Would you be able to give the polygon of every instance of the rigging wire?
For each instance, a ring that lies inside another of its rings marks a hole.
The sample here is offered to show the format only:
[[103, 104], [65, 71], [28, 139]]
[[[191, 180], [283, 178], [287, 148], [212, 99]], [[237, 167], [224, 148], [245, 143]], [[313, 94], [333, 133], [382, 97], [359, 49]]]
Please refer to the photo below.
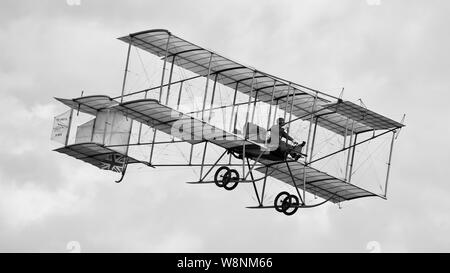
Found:
[[366, 165], [365, 170], [361, 175], [367, 174], [369, 167], [372, 167], [372, 170], [374, 170], [375, 179], [378, 184], [379, 187], [382, 188], [382, 186], [380, 182], [380, 178], [378, 173], [376, 169], [376, 163], [374, 160], [374, 156], [377, 154], [381, 147], [385, 145], [388, 139], [384, 139], [373, 151], [374, 152], [369, 152], [369, 146], [370, 142], [369, 140], [369, 144], [366, 145], [366, 153], [369, 155], [354, 169], [356, 170], [352, 171], [352, 175], [357, 173], [365, 164], [366, 162], [370, 160], [371, 161], [371, 165]]
[[134, 47], [135, 51], [136, 52], [141, 64], [142, 68], [144, 72], [144, 74], [146, 77], [148, 85], [149, 87], [151, 84], [151, 82], [145, 66], [142, 59], [138, 49], [137, 47]]

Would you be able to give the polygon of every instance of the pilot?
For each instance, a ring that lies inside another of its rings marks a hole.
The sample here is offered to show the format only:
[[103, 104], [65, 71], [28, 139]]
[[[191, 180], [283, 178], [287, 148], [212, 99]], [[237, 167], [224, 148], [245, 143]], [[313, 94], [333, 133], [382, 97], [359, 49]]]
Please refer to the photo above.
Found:
[[[297, 160], [302, 156], [300, 152], [293, 151], [298, 147], [302, 148], [305, 144], [304, 140], [300, 145], [295, 141], [293, 137], [289, 136], [285, 131], [283, 127], [285, 126], [285, 122], [284, 118], [279, 117], [277, 121], [277, 124], [273, 125], [270, 129], [270, 134], [269, 143], [274, 144], [272, 140], [279, 138], [278, 139], [278, 143], [274, 143], [279, 145], [277, 150], [283, 154], [283, 155], [288, 154], [295, 160]], [[291, 145], [286, 142], [291, 141], [292, 141], [294, 145]], [[281, 140], [284, 138], [286, 141]]]

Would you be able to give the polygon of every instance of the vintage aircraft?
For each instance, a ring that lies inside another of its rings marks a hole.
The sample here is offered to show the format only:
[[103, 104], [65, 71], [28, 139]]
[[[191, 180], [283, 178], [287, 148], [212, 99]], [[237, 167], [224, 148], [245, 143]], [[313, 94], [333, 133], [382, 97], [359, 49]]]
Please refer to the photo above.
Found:
[[[72, 99], [55, 98], [72, 109], [55, 118], [52, 139], [64, 143], [64, 147], [55, 150], [103, 169], [121, 173], [121, 182], [129, 164], [141, 163], [151, 167], [193, 167], [200, 168], [199, 180], [192, 184], [214, 184], [227, 190], [232, 190], [242, 183], [252, 183], [257, 205], [249, 208], [272, 208], [287, 215], [292, 215], [300, 208], [316, 207], [327, 202], [338, 203], [364, 197], [376, 196], [386, 198], [393, 146], [398, 132], [404, 125], [374, 112], [365, 107], [283, 79], [241, 64], [178, 37], [164, 29], [154, 29], [128, 35], [119, 39], [128, 44], [127, 57], [121, 95], [117, 97], [102, 95], [83, 96]], [[384, 194], [377, 194], [352, 183], [352, 171], [356, 147], [386, 134], [391, 134], [387, 164]], [[160, 58], [159, 62], [162, 67], [160, 85], [153, 87], [126, 93], [126, 86], [131, 47], [148, 52]], [[177, 143], [187, 143], [190, 147], [189, 159], [185, 163], [161, 164], [155, 163], [155, 146], [163, 144], [175, 145]], [[300, 122], [306, 123], [307, 135], [302, 143], [291, 145], [273, 133], [274, 128], [281, 129], [283, 124], [277, 125], [278, 120], [286, 122], [287, 134], [293, 124]], [[180, 102], [187, 85], [194, 80], [205, 81], [204, 89], [197, 90], [202, 98], [200, 109], [180, 110]], [[315, 151], [320, 148], [315, 142], [321, 129], [339, 138], [344, 145], [319, 157]], [[345, 154], [343, 162], [345, 171], [342, 178], [330, 174], [316, 167], [317, 163], [339, 154]], [[267, 204], [265, 192], [269, 178], [289, 184], [294, 193], [286, 191], [279, 192], [271, 203]], [[95, 118], [77, 127], [74, 144], [69, 144], [69, 136], [74, 112], [89, 114]], [[149, 146], [148, 160], [140, 160], [129, 154], [129, 147]], [[229, 90], [227, 96], [233, 101], [226, 105], [215, 106], [214, 99], [225, 89]], [[222, 152], [216, 155], [214, 162], [207, 162], [206, 153], [213, 146], [221, 148]], [[223, 124], [212, 124], [211, 111], [223, 110]], [[193, 163], [193, 148], [203, 144], [201, 163]], [[174, 67], [188, 72], [193, 76], [174, 81]], [[153, 134], [148, 142], [141, 142], [141, 132], [146, 125]], [[139, 124], [137, 143], [131, 143], [130, 138], [133, 128], [133, 121]], [[306, 192], [322, 199], [319, 203], [307, 204]], [[156, 133], [171, 136], [170, 140], [158, 142]], [[206, 103], [210, 97], [210, 107]]]

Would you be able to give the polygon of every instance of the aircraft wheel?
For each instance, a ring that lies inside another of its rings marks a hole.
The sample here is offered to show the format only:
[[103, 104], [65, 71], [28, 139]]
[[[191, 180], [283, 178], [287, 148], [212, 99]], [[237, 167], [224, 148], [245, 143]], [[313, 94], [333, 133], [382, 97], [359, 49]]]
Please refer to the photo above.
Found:
[[282, 211], [284, 214], [289, 216], [295, 214], [298, 209], [299, 201], [298, 197], [295, 195], [290, 195], [289, 197], [284, 199], [282, 205], [283, 211]]
[[215, 184], [219, 187], [224, 187], [224, 179], [226, 175], [226, 174], [230, 172], [230, 170], [228, 167], [224, 166], [221, 166], [216, 172], [214, 176], [214, 180]]
[[283, 212], [282, 204], [283, 204], [285, 199], [289, 197], [290, 195], [289, 193], [284, 191], [284, 192], [279, 193], [276, 197], [274, 201], [274, 205], [275, 209], [279, 212]]
[[230, 171], [226, 173], [223, 179], [223, 186], [226, 190], [230, 191], [236, 188], [239, 182], [239, 173], [235, 169], [228, 170]]

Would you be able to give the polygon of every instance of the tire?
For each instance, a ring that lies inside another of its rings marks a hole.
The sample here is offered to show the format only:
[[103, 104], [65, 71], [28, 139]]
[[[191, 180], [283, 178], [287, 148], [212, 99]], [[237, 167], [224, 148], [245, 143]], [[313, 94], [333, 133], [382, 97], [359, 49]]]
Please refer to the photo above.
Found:
[[291, 195], [289, 193], [284, 191], [284, 192], [279, 193], [276, 197], [274, 201], [274, 206], [276, 210], [276, 211], [280, 212], [284, 212], [283, 211], [282, 207], [281, 207], [284, 200], [285, 199]]
[[224, 185], [223, 180], [226, 174], [230, 172], [230, 169], [228, 167], [224, 166], [221, 166], [216, 172], [214, 176], [214, 180], [215, 184], [219, 187], [224, 187]]
[[[289, 216], [295, 214], [298, 209], [299, 202], [299, 198], [295, 195], [290, 195], [288, 201], [289, 205], [282, 211], [285, 215]], [[282, 202], [284, 203], [284, 202], [286, 199]], [[288, 209], [292, 208], [291, 209], [291, 210]]]
[[234, 189], [238, 186], [239, 180], [239, 174], [237, 170], [233, 169], [230, 170], [230, 171], [226, 173], [227, 178], [227, 183], [224, 183], [223, 186], [226, 190], [230, 191]]

